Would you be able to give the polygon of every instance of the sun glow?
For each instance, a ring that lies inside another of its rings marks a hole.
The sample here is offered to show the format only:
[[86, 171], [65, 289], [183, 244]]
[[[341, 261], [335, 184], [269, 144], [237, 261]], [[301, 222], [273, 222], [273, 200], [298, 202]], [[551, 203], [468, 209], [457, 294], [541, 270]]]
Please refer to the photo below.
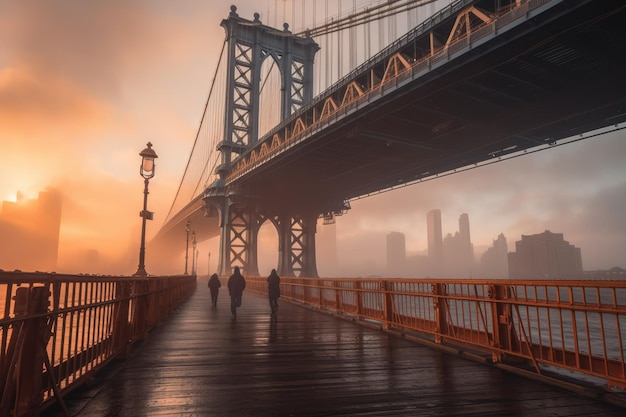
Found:
[[7, 195], [3, 200], [3, 201], [12, 202], [14, 203], [17, 202], [17, 194], [12, 194], [14, 195]]

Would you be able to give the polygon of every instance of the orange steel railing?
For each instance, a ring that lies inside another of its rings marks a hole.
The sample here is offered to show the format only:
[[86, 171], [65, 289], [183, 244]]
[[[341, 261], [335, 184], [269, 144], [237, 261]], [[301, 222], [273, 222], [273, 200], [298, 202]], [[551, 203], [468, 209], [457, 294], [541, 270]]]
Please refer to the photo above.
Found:
[[0, 272], [0, 417], [31, 415], [56, 400], [65, 408], [62, 399], [63, 395], [89, 379], [99, 369], [114, 358], [126, 355], [133, 343], [144, 338], [151, 329], [194, 291], [196, 284], [196, 276], [142, 277], [126, 277], [37, 273]]
[[[625, 344], [626, 330], [626, 281], [546, 281], [414, 279], [342, 279], [281, 277], [281, 298], [311, 306], [366, 323], [378, 325], [388, 331], [409, 332], [435, 344], [462, 347], [488, 354], [493, 362], [528, 365], [539, 375], [573, 373], [585, 380], [585, 376], [600, 378], [610, 387], [626, 388]], [[248, 288], [266, 294], [267, 285], [265, 277], [247, 277]]]

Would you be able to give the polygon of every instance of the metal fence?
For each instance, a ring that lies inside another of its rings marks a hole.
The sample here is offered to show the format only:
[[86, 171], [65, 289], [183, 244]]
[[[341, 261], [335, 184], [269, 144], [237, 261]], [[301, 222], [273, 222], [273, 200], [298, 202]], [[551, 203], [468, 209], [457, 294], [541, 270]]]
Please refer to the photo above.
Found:
[[[515, 281], [507, 280], [321, 279], [283, 277], [281, 281], [281, 298], [339, 314], [359, 321], [380, 325], [384, 330], [410, 332], [437, 344], [463, 347], [489, 354], [492, 361], [527, 365], [538, 374], [566, 372], [582, 378], [588, 377], [601, 378], [610, 387], [626, 388], [625, 341], [626, 333], [626, 281]], [[265, 277], [247, 277], [248, 288], [265, 294], [267, 286]]]
[[0, 272], [0, 403], [0, 417], [11, 416], [36, 415], [37, 411], [56, 398], [62, 404], [62, 396], [86, 381], [94, 372], [115, 357], [126, 354], [133, 343], [144, 338], [151, 329], [194, 291], [196, 284], [196, 276], [144, 277], [85, 276], [38, 273]]

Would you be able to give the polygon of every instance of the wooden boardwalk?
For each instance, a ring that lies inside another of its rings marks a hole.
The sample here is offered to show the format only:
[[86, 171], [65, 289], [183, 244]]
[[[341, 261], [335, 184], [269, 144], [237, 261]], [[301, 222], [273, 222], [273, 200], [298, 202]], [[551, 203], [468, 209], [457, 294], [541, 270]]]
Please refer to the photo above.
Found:
[[[196, 293], [150, 335], [149, 339], [131, 353], [129, 360], [114, 364], [99, 376], [95, 383], [72, 394], [68, 406], [72, 415], [84, 417], [99, 416], [221, 416], [225, 417], [336, 416], [625, 416], [626, 410], [452, 355], [315, 311], [281, 302], [277, 323], [270, 322], [269, 306], [265, 297], [246, 291], [236, 319], [231, 318], [228, 293], [223, 284], [217, 309], [212, 309], [206, 281], [199, 281]], [[62, 415], [54, 405], [44, 415], [49, 417]]]

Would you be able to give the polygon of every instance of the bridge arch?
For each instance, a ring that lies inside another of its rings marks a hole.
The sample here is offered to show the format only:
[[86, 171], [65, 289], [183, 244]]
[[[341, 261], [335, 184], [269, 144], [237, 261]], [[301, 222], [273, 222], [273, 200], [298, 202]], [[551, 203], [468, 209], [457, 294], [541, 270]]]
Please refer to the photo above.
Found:
[[280, 101], [280, 95], [283, 88], [284, 79], [281, 66], [281, 57], [277, 55], [275, 51], [264, 51], [263, 55], [263, 60], [260, 65], [259, 96], [259, 122], [258, 136], [261, 137], [278, 124], [281, 120], [281, 108], [276, 106], [276, 102]]
[[267, 217], [261, 217], [259, 220], [259, 226], [257, 232], [257, 238], [259, 249], [258, 259], [259, 267], [259, 271], [261, 275], [267, 275], [273, 269], [279, 270], [281, 249], [280, 230], [280, 226], [277, 218], [272, 216]]

